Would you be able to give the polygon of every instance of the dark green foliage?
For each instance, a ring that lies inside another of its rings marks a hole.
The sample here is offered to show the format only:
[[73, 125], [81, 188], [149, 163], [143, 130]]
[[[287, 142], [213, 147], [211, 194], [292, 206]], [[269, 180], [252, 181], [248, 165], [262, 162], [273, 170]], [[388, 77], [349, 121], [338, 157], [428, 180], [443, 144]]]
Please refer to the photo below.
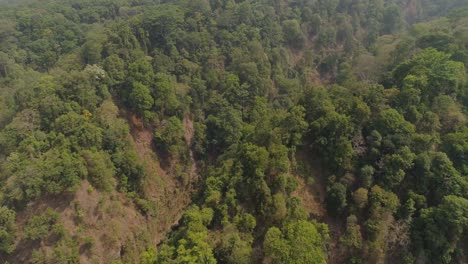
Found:
[[468, 130], [466, 129], [459, 132], [447, 134], [443, 141], [443, 149], [454, 163], [457, 169], [465, 175], [467, 175], [468, 171]]
[[347, 190], [346, 186], [340, 183], [334, 183], [329, 189], [327, 192], [327, 208], [330, 214], [332, 214], [336, 216], [341, 214], [345, 208], [347, 204]]
[[283, 26], [284, 38], [288, 45], [291, 45], [292, 47], [297, 48], [297, 49], [302, 48], [304, 41], [304, 37], [300, 27], [299, 21], [298, 21], [294, 19], [293, 20], [289, 20], [283, 21]]
[[184, 145], [184, 128], [182, 123], [180, 119], [174, 116], [168, 119], [167, 122], [162, 123], [162, 127], [155, 132], [155, 140], [158, 145], [164, 150], [168, 152], [175, 157], [180, 154]]
[[436, 207], [422, 210], [419, 218], [415, 220], [412, 230], [412, 234], [415, 240], [415, 244], [419, 250], [425, 250], [428, 258], [434, 263], [447, 263], [458, 262], [457, 257], [457, 245], [466, 233], [468, 228], [468, 200], [460, 197], [452, 196], [446, 196], [440, 205]]
[[218, 263], [223, 262], [233, 264], [237, 264], [252, 263], [252, 239], [247, 235], [240, 233], [236, 232], [236, 230], [228, 227], [224, 231], [220, 247], [219, 248], [216, 253]]

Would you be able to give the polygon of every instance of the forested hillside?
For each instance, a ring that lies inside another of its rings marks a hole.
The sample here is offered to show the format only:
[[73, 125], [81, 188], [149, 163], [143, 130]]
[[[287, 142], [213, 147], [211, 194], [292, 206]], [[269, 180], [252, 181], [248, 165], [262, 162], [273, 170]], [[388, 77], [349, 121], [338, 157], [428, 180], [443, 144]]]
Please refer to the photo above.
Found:
[[0, 263], [298, 263], [468, 263], [468, 2], [464, 0], [21, 0], [0, 0]]

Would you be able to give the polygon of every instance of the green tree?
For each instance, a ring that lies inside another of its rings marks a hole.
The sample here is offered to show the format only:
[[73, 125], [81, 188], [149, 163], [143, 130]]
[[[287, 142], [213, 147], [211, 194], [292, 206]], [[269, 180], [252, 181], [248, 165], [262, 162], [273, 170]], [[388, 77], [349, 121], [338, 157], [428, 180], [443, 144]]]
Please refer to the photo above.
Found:
[[360, 171], [360, 178], [362, 186], [367, 188], [371, 187], [371, 186], [373, 182], [373, 177], [375, 170], [372, 166], [368, 165], [366, 165], [362, 167]]
[[29, 219], [25, 228], [25, 233], [27, 238], [32, 240], [36, 240], [45, 238], [53, 229], [55, 225], [59, 219], [59, 214], [49, 207], [45, 212], [39, 215], [33, 216]]
[[252, 255], [253, 251], [251, 245], [253, 241], [251, 236], [238, 233], [236, 230], [232, 230], [231, 231], [229, 227], [224, 230], [223, 235], [221, 239], [221, 243], [220, 248], [218, 251], [221, 256], [217, 258], [217, 263], [222, 262], [230, 264], [247, 264], [252, 262]]
[[129, 96], [129, 100], [132, 106], [141, 114], [142, 114], [146, 111], [151, 110], [154, 104], [154, 100], [152, 96], [151, 97], [151, 92], [149, 88], [145, 85], [139, 82], [134, 82], [132, 86], [132, 91]]
[[443, 143], [442, 145], [443, 149], [451, 159], [458, 170], [465, 175], [468, 175], [468, 129], [461, 130], [463, 131], [447, 134], [443, 139]]
[[82, 48], [82, 56], [86, 64], [98, 64], [101, 60], [103, 45], [107, 39], [107, 35], [103, 26], [99, 24], [94, 24], [87, 33], [86, 36], [86, 41]]
[[284, 38], [286, 42], [290, 45], [295, 48], [302, 48], [305, 38], [303, 34], [298, 20], [293, 19], [291, 20], [287, 20], [283, 21], [283, 26]]
[[15, 221], [16, 216], [16, 212], [4, 206], [0, 207], [0, 252], [3, 252], [9, 254], [15, 249], [16, 230], [16, 226]]
[[468, 200], [455, 196], [446, 196], [439, 206], [422, 210], [419, 218], [416, 219], [412, 227], [412, 236], [418, 247], [430, 259], [435, 263], [449, 263], [458, 262], [456, 255], [456, 250], [463, 251], [459, 243], [468, 229]]
[[401, 85], [408, 76], [417, 76], [419, 89], [423, 92], [423, 102], [430, 102], [435, 96], [443, 94], [458, 94], [459, 90], [462, 86], [466, 77], [463, 63], [457, 62], [450, 60], [450, 55], [436, 50], [432, 48], [428, 48], [417, 54], [410, 60], [399, 65], [394, 69], [393, 74], [394, 79], [398, 85]]
[[54, 126], [56, 133], [60, 133], [64, 135], [71, 144], [71, 148], [78, 150], [85, 148], [97, 148], [99, 149], [102, 145], [102, 129], [94, 124], [86, 116], [84, 112], [83, 115], [81, 115], [75, 112], [70, 112], [60, 116], [55, 120]]
[[392, 33], [399, 30], [403, 25], [403, 20], [399, 5], [394, 4], [390, 4], [385, 7], [383, 15], [383, 32], [386, 34]]
[[109, 78], [109, 82], [111, 86], [116, 85], [117, 85], [123, 82], [125, 78], [125, 65], [124, 61], [117, 55], [115, 54], [106, 58], [103, 63], [103, 66]]
[[347, 204], [347, 190], [346, 186], [341, 183], [337, 182], [339, 183], [334, 183], [327, 191], [327, 196], [326, 200], [327, 202], [327, 209], [329, 213], [334, 215], [336, 216], [342, 213], [345, 208], [346, 208]]
[[88, 174], [88, 178], [93, 185], [99, 189], [106, 191], [112, 191], [115, 184], [114, 176], [115, 172], [115, 169], [111, 160], [108, 154], [102, 151], [96, 152], [88, 151], [84, 151], [82, 154], [87, 166]]
[[84, 160], [78, 155], [76, 153], [72, 153], [68, 150], [54, 148], [45, 153], [41, 158], [39, 163], [40, 173], [42, 180], [42, 187], [47, 193], [57, 194], [67, 190], [73, 191], [78, 186], [80, 182], [88, 173], [87, 169], [86, 169]]
[[326, 263], [326, 256], [324, 248], [324, 244], [328, 238], [328, 231], [326, 226], [304, 221], [298, 221], [286, 224], [281, 230], [276, 227], [271, 227], [266, 233], [263, 245], [265, 259], [269, 259], [274, 263]]
[[171, 114], [175, 114], [177, 109], [181, 105], [176, 95], [176, 91], [175, 86], [171, 79], [169, 75], [161, 73], [157, 73], [155, 77], [156, 80], [154, 93], [155, 103], [156, 108], [159, 109], [162, 113]]
[[357, 217], [355, 215], [351, 215], [347, 218], [346, 225], [346, 230], [344, 234], [340, 237], [340, 242], [344, 244], [344, 245], [352, 250], [361, 249], [363, 245], [363, 238], [361, 233], [361, 229], [357, 221]]
[[147, 86], [153, 85], [152, 84], [154, 80], [154, 71], [152, 66], [150, 62], [147, 57], [143, 57], [133, 62], [128, 65], [128, 80], [132, 83], [137, 82]]
[[192, 206], [184, 213], [183, 222], [184, 228], [181, 232], [182, 237], [174, 242], [176, 242], [176, 246], [164, 245], [160, 250], [157, 263], [169, 263], [173, 262], [178, 263], [198, 263], [215, 264], [216, 262], [213, 254], [213, 250], [210, 245], [206, 226], [212, 221], [213, 215], [213, 210], [209, 208], [205, 208], [201, 209], [196, 206]]
[[398, 186], [403, 180], [406, 174], [405, 170], [409, 169], [413, 166], [413, 162], [416, 156], [408, 147], [402, 147], [396, 154], [388, 155], [384, 156], [382, 160], [383, 166], [383, 174], [381, 180], [382, 183], [390, 188]]
[[156, 131], [154, 136], [157, 144], [164, 150], [167, 151], [173, 155], [176, 156], [181, 153], [182, 148], [184, 145], [184, 128], [181, 120], [175, 116], [171, 116], [167, 121], [163, 123], [162, 127]]
[[368, 190], [363, 188], [358, 188], [353, 194], [353, 198], [354, 202], [358, 208], [363, 208], [367, 205], [368, 201]]

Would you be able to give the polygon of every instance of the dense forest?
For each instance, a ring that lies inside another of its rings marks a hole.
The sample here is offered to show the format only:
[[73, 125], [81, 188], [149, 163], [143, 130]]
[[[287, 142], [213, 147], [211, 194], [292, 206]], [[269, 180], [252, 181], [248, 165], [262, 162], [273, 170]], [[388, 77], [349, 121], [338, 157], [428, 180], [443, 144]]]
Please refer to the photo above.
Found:
[[22, 0], [0, 0], [0, 263], [296, 263], [468, 263], [468, 2], [464, 0]]

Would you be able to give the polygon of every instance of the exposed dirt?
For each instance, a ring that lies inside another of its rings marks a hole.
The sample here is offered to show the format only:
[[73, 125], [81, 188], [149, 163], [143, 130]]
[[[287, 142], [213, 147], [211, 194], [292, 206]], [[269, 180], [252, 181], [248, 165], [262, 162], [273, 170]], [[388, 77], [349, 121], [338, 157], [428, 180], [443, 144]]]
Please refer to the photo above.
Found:
[[[145, 199], [155, 204], [156, 209], [154, 215], [144, 215], [136, 207], [131, 198], [124, 194], [114, 191], [110, 193], [102, 193], [96, 190], [84, 179], [76, 192], [45, 196], [31, 203], [21, 212], [17, 216], [18, 235], [16, 251], [8, 257], [0, 256], [0, 262], [7, 260], [11, 263], [28, 263], [33, 251], [37, 250], [50, 255], [58, 238], [51, 237], [40, 241], [33, 241], [26, 239], [24, 229], [28, 221], [32, 216], [40, 214], [50, 207], [59, 213], [58, 223], [63, 226], [66, 235], [79, 243], [80, 263], [109, 263], [116, 260], [129, 261], [133, 262], [139, 259], [140, 252], [150, 244], [155, 246], [159, 244], [180, 221], [185, 209], [191, 202], [192, 188], [192, 182], [198, 179], [197, 167], [191, 148], [194, 133], [193, 122], [189, 115], [185, 116], [183, 122], [185, 131], [184, 135], [189, 159], [188, 163], [184, 167], [189, 178], [189, 184], [184, 185], [172, 174], [161, 167], [153, 141], [153, 130], [145, 127], [140, 119], [134, 115], [121, 112], [121, 116], [128, 120], [131, 130], [129, 137], [129, 142], [135, 149], [145, 169], [145, 180], [143, 190]], [[92, 247], [86, 247], [85, 241], [91, 241]], [[170, 160], [170, 164], [181, 162], [177, 160]]]
[[304, 208], [315, 218], [319, 218], [323, 217], [326, 213], [326, 211], [321, 201], [322, 197], [321, 192], [316, 192], [315, 184], [312, 186], [307, 185], [303, 178], [299, 177], [296, 177], [298, 184], [297, 190], [293, 192], [292, 195], [300, 199]]
[[[323, 167], [313, 153], [302, 151], [298, 151], [296, 155], [297, 162], [301, 167], [294, 171], [293, 174], [298, 182], [298, 189], [292, 194], [301, 200], [304, 208], [310, 213], [311, 217], [319, 221], [327, 224], [329, 229], [330, 241], [331, 242], [328, 246], [328, 263], [344, 263], [346, 259], [346, 255], [340, 249], [338, 244], [339, 238], [343, 232], [344, 223], [346, 219], [340, 219], [330, 216], [326, 211], [325, 205], [327, 178], [327, 172], [323, 170]], [[306, 178], [313, 182], [307, 183]]]
[[[49, 207], [59, 213], [58, 224], [62, 225], [65, 232], [65, 237], [69, 237], [79, 242], [80, 263], [101, 263], [121, 259], [126, 254], [129, 259], [138, 259], [140, 251], [145, 245], [139, 245], [142, 240], [138, 237], [142, 233], [147, 233], [147, 226], [145, 217], [141, 215], [130, 200], [125, 195], [115, 192], [109, 193], [100, 193], [92, 188], [85, 179], [74, 194], [69, 193], [55, 196], [45, 196], [33, 203], [30, 203], [26, 209], [17, 215], [18, 237], [16, 250], [7, 260], [11, 263], [28, 263], [33, 251], [37, 250], [51, 255], [55, 242], [60, 238], [51, 235], [41, 241], [33, 241], [26, 239], [24, 229], [28, 220], [33, 216], [43, 213]], [[87, 248], [83, 245], [85, 240], [92, 241], [92, 247]], [[121, 248], [126, 248], [124, 255]]]
[[144, 186], [144, 193], [148, 198], [157, 204], [157, 214], [154, 219], [150, 219], [150, 229], [154, 235], [152, 238], [154, 245], [159, 244], [171, 230], [173, 226], [178, 224], [184, 210], [191, 203], [191, 193], [186, 187], [182, 186], [177, 179], [161, 167], [159, 160], [154, 150], [153, 133], [151, 129], [144, 127], [143, 122], [133, 114], [127, 117], [131, 128], [131, 134], [135, 143], [135, 148], [141, 160], [144, 164], [147, 175]]
[[189, 159], [190, 163], [189, 172], [189, 182], [193, 182], [193, 181], [197, 180], [198, 176], [196, 163], [192, 149], [192, 141], [194, 134], [194, 132], [193, 121], [189, 115], [185, 115], [183, 120], [184, 130], [184, 135], [186, 143], [187, 148], [189, 152]]

